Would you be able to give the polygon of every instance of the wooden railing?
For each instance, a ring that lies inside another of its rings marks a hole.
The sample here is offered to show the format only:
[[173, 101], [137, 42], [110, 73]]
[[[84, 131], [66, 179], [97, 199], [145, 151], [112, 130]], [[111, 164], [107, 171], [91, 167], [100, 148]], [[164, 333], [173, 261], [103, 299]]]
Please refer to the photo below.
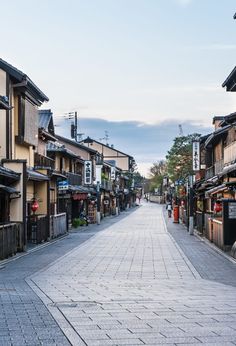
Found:
[[236, 141], [234, 142], [233, 142], [229, 145], [224, 148], [224, 162], [225, 166], [227, 164], [234, 163], [236, 159]]
[[0, 260], [4, 259], [15, 254], [18, 251], [23, 251], [24, 243], [23, 236], [24, 238], [23, 232], [23, 228], [21, 223], [9, 223], [5, 224], [1, 224], [0, 227]]
[[223, 229], [223, 225], [221, 220], [213, 219], [212, 220], [212, 239], [213, 243], [219, 247], [219, 248], [224, 249], [224, 240]]
[[35, 153], [34, 160], [34, 164], [36, 168], [49, 168], [54, 169], [55, 167], [55, 160], [52, 159], [48, 157], [41, 155], [37, 153]]
[[58, 214], [52, 215], [50, 217], [50, 236], [51, 238], [55, 238], [64, 234], [67, 232], [67, 222], [66, 213], [62, 213]]
[[30, 241], [35, 244], [41, 243], [48, 240], [49, 236], [48, 221], [48, 216], [46, 215], [34, 215], [29, 217], [28, 216], [27, 225], [28, 237], [28, 241]]
[[83, 175], [74, 173], [68, 172], [66, 174], [68, 180], [68, 184], [71, 185], [82, 185], [82, 176]]

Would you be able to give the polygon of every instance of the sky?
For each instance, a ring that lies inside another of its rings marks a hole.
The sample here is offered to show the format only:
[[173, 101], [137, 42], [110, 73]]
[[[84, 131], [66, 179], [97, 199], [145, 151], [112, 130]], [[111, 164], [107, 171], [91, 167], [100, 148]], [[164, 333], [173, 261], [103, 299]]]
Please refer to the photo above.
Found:
[[55, 122], [58, 126], [57, 131], [61, 134], [68, 134], [67, 122], [62, 126], [61, 114], [77, 110], [80, 118], [81, 131], [97, 139], [104, 137], [104, 130], [109, 131], [110, 141], [117, 148], [126, 151], [135, 157], [140, 169], [144, 175], [152, 163], [164, 157], [172, 142], [173, 138], [179, 134], [179, 123], [183, 126], [184, 133], [197, 132], [206, 133], [211, 131], [212, 116], [225, 115], [235, 111], [236, 95], [226, 92], [221, 85], [235, 65], [236, 43], [236, 21], [232, 19], [236, 9], [235, 0], [220, 1], [212, 0], [58, 0], [22, 0], [19, 7], [19, 0], [0, 1], [2, 17], [0, 22], [1, 36], [1, 52], [0, 57], [26, 73], [51, 100], [42, 108], [51, 108], [55, 116]]

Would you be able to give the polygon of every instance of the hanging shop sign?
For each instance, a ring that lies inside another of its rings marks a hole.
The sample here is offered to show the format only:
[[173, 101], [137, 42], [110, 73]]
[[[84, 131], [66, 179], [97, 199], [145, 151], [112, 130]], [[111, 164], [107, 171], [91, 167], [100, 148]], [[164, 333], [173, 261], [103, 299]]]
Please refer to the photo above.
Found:
[[62, 180], [64, 181], [59, 181], [58, 184], [58, 191], [63, 191], [68, 190], [69, 187], [68, 182], [67, 180]]
[[92, 161], [86, 160], [84, 163], [84, 170], [85, 184], [87, 185], [91, 185], [92, 183]]
[[111, 167], [111, 180], [115, 180], [116, 178], [116, 168], [115, 167]]
[[200, 169], [200, 142], [198, 141], [193, 141], [192, 144], [192, 155], [193, 167], [193, 171], [199, 171]]

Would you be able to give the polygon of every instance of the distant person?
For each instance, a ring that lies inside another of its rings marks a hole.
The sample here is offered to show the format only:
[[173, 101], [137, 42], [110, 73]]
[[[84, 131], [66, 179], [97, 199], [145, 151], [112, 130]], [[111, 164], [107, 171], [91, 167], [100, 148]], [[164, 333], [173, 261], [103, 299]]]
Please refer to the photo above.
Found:
[[171, 202], [167, 202], [169, 203], [166, 205], [166, 208], [168, 212], [168, 217], [171, 218], [172, 211], [172, 207]]

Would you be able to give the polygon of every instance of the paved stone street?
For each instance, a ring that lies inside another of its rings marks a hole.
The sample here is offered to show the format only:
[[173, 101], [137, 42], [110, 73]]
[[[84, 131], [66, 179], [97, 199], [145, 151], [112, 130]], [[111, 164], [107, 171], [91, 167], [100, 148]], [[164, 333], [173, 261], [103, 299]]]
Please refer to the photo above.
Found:
[[169, 219], [167, 223], [170, 233], [167, 232], [161, 206], [153, 204], [145, 204], [132, 212], [126, 213], [127, 217], [121, 216], [108, 220], [101, 226], [90, 226], [86, 232], [74, 233], [60, 241], [8, 264], [0, 272], [1, 321], [0, 330], [0, 342], [4, 345], [86, 345], [90, 346], [101, 345], [157, 345], [161, 344], [174, 345], [236, 345], [236, 289], [234, 285], [236, 274], [236, 264], [230, 262], [198, 239], [188, 235], [181, 225], [174, 225]]

